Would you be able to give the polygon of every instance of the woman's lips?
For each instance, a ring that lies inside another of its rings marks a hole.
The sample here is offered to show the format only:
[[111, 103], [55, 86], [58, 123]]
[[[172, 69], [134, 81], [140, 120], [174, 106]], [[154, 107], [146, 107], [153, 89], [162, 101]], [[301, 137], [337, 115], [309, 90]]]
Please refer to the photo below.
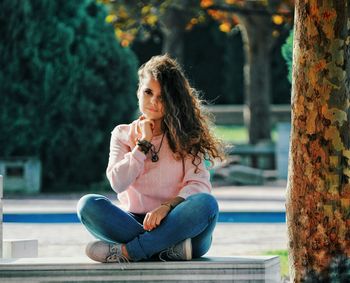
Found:
[[152, 108], [148, 108], [146, 109], [152, 112], [158, 112], [158, 111]]

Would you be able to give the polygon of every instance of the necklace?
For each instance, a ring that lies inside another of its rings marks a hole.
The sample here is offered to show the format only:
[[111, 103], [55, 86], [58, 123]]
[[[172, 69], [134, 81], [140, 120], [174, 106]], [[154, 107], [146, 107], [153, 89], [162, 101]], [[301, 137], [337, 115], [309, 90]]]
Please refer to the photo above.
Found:
[[152, 162], [157, 162], [159, 159], [158, 152], [159, 154], [162, 145], [165, 134], [165, 131], [164, 133], [161, 140], [158, 150], [157, 151], [155, 147], [152, 143], [152, 147], [150, 149], [151, 154], [151, 158]]

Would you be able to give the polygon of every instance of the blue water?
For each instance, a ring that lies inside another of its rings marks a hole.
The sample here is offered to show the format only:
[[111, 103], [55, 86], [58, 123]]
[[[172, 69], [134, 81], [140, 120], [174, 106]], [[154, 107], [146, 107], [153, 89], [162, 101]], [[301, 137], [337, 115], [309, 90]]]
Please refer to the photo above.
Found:
[[[284, 212], [220, 212], [218, 221], [222, 223], [285, 223], [286, 216]], [[45, 213], [37, 214], [34, 213], [30, 214], [3, 214], [3, 222], [6, 223], [79, 223], [80, 221], [75, 213], [62, 213], [58, 214], [50, 213]]]

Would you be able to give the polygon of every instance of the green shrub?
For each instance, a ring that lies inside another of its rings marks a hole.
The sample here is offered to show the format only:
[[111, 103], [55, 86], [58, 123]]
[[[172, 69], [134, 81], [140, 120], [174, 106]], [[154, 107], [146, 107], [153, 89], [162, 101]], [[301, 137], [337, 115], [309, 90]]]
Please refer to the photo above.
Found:
[[288, 75], [288, 79], [291, 84], [292, 80], [292, 74], [293, 56], [293, 30], [291, 30], [289, 36], [286, 41], [284, 45], [282, 47], [282, 54], [287, 64], [289, 72]]
[[136, 107], [136, 73], [137, 63], [134, 55], [130, 50], [122, 48], [115, 38], [113, 27], [105, 23], [106, 12], [104, 7], [93, 0], [74, 0], [70, 1], [60, 0], [2, 0], [0, 4], [0, 126], [1, 130], [0, 139], [1, 156], [38, 155], [43, 163], [43, 191], [62, 190], [81, 187], [103, 180], [108, 158], [109, 141], [112, 128], [118, 123], [129, 122]]

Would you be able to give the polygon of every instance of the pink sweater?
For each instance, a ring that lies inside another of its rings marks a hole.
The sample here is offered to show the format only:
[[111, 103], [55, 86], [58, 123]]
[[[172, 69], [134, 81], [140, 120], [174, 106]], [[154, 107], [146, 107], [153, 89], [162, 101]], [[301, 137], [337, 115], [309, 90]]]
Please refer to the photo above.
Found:
[[[150, 158], [150, 152], [147, 156], [136, 148], [136, 140], [140, 137], [137, 132], [137, 120], [128, 125], [118, 125], [112, 132], [108, 166], [106, 171], [108, 179], [114, 191], [118, 193], [118, 198], [125, 210], [135, 213], [146, 213], [156, 208], [162, 203], [167, 201], [177, 196], [185, 198], [196, 193], [211, 193], [210, 176], [202, 161], [199, 166], [200, 172], [194, 173], [195, 167], [192, 163], [192, 158], [185, 158], [183, 171], [183, 161], [175, 160], [165, 135], [159, 155], [159, 162], [152, 162]], [[162, 135], [153, 137], [152, 142], [158, 151]]]

